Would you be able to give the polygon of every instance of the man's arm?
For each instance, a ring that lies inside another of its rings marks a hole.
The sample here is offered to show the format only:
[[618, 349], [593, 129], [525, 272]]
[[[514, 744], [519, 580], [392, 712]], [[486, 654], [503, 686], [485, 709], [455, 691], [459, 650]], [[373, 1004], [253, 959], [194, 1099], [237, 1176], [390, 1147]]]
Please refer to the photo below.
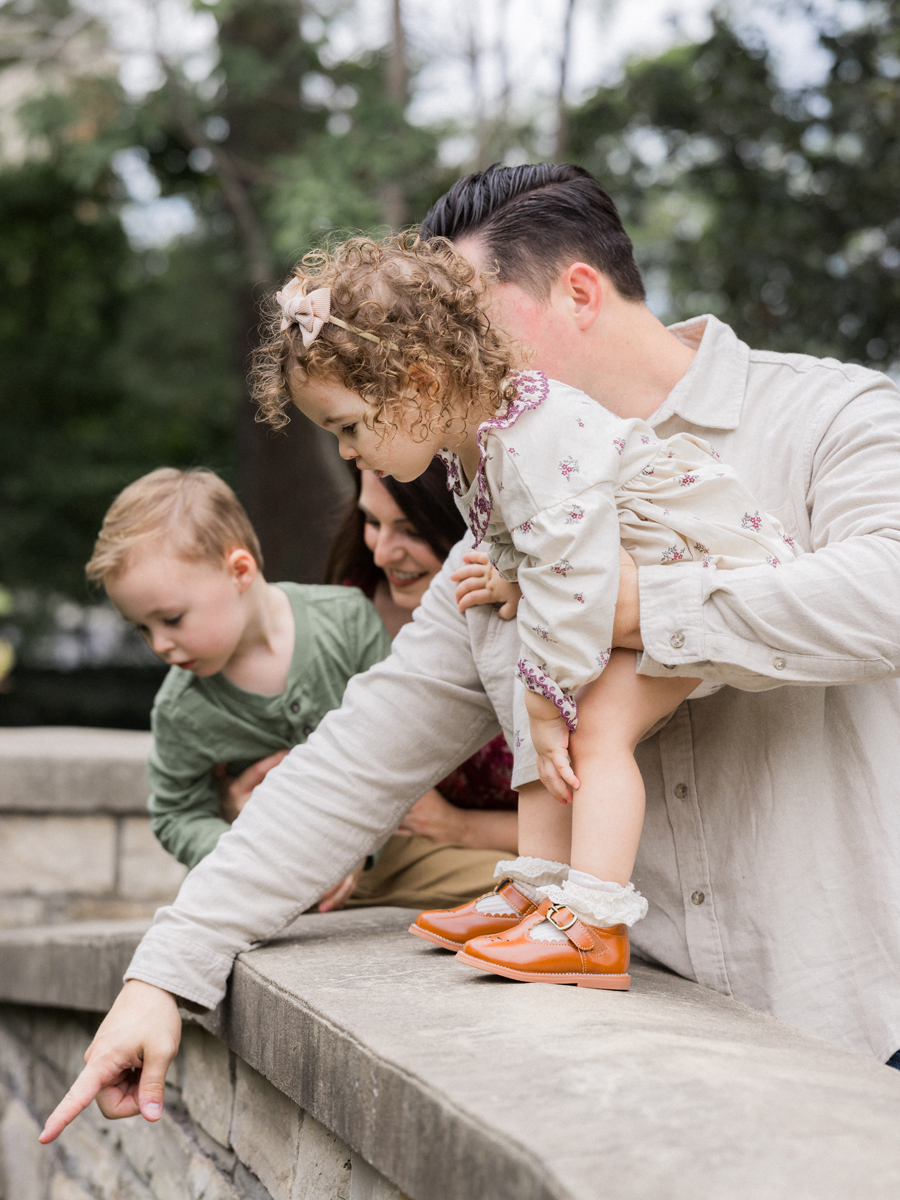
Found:
[[398, 635], [392, 656], [349, 684], [342, 708], [327, 715], [307, 744], [295, 748], [266, 778], [231, 829], [221, 837], [214, 851], [189, 874], [174, 905], [159, 911], [153, 927], [139, 947], [126, 977], [140, 979], [208, 1008], [220, 1001], [235, 955], [274, 934], [313, 903], [393, 831], [404, 814], [421, 795], [498, 732], [498, 722], [476, 670], [466, 618], [457, 612], [450, 576], [459, 564], [461, 546], [432, 584], [413, 622]]
[[807, 500], [812, 554], [803, 554], [773, 570], [767, 566], [730, 571], [710, 571], [692, 567], [641, 567], [640, 572], [640, 630], [646, 654], [640, 668], [645, 674], [663, 674], [662, 664], [675, 665], [678, 674], [690, 675], [692, 663], [726, 664], [715, 675], [722, 682], [752, 689], [761, 686], [746, 675], [749, 671], [776, 684], [835, 685], [868, 681], [900, 673], [900, 625], [897, 614], [900, 572], [900, 396], [885, 382], [852, 399], [830, 422], [813, 450]]

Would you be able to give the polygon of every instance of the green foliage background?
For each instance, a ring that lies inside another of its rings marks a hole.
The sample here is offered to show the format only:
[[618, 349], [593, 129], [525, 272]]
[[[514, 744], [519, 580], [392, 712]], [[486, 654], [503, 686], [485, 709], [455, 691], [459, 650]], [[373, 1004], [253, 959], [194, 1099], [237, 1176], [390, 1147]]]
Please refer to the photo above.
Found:
[[[457, 174], [440, 168], [438, 149], [449, 128], [415, 128], [405, 118], [407, 87], [392, 70], [391, 50], [336, 64], [324, 51], [326, 36], [303, 37], [296, 0], [221, 0], [215, 9], [220, 57], [213, 88], [200, 92], [175, 70], [141, 104], [130, 101], [109, 73], [85, 71], [28, 103], [20, 114], [37, 150], [23, 162], [0, 162], [0, 582], [86, 596], [81, 572], [106, 505], [123, 484], [162, 463], [212, 465], [247, 493], [249, 419], [244, 374], [260, 296], [308, 246], [339, 229], [382, 231], [393, 221], [417, 221]], [[601, 89], [568, 117], [565, 157], [588, 166], [618, 199], [660, 315], [673, 320], [712, 310], [755, 346], [829, 354], [897, 371], [900, 349], [900, 4], [870, 2], [862, 25], [850, 32], [821, 31], [834, 64], [823, 86], [789, 94], [779, 85], [764, 48], [744, 42], [721, 15], [708, 39], [629, 66], [620, 84]], [[112, 156], [128, 147], [142, 151], [164, 194], [184, 196], [198, 215], [198, 232], [161, 252], [134, 250], [123, 234], [118, 212], [126, 198]], [[0, 5], [0, 69], [72, 12], [65, 0]], [[238, 182], [252, 218], [250, 233], [228, 193], [228, 170]], [[522, 122], [506, 131], [511, 146], [524, 137]], [[503, 130], [497, 127], [490, 144], [503, 154]]]

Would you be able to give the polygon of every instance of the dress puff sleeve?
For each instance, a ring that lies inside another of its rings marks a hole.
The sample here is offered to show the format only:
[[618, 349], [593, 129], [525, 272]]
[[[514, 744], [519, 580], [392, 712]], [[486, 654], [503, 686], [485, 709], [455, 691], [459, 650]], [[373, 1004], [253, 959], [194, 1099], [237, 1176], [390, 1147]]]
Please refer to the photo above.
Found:
[[524, 415], [513, 429], [490, 436], [483, 466], [490, 494], [502, 514], [502, 521], [492, 521], [487, 534], [491, 556], [510, 578], [514, 562], [522, 595], [517, 616], [521, 647], [517, 674], [527, 688], [552, 700], [572, 731], [577, 725], [577, 707], [572, 693], [601, 674], [609, 658], [618, 588], [620, 535], [614, 489], [622, 452], [611, 421], [593, 401], [586, 401], [601, 419], [592, 421], [590, 409], [574, 415], [581, 428], [567, 429], [573, 405], [550, 405]]

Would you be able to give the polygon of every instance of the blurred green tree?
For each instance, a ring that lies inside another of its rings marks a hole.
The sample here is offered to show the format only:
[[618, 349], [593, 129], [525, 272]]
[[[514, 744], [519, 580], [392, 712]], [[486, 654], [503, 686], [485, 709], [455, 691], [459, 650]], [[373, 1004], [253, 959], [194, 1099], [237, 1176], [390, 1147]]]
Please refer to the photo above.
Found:
[[[329, 45], [329, 23], [342, 8], [287, 0], [222, 0], [215, 8], [217, 65], [211, 77], [193, 83], [179, 55], [157, 52], [161, 85], [138, 103], [121, 92], [102, 26], [66, 0], [37, 0], [27, 5], [3, 5], [0, 14], [0, 67], [33, 73], [18, 116], [28, 147], [15, 161], [0, 161], [0, 342], [0, 571], [4, 580], [83, 594], [80, 572], [105, 507], [120, 486], [159, 463], [212, 465], [236, 483], [259, 531], [271, 577], [316, 581], [348, 483], [331, 440], [297, 414], [284, 435], [256, 424], [244, 381], [256, 335], [260, 300], [310, 245], [344, 229], [377, 232], [421, 215], [445, 184], [437, 166], [437, 136], [409, 125], [404, 114], [409, 86], [399, 0], [393, 3], [393, 37], [383, 51], [337, 62]], [[163, 198], [182, 197], [196, 214], [195, 232], [159, 249], [129, 245], [119, 222], [126, 196], [116, 156], [125, 150], [155, 180]]]
[[863, 21], [848, 31], [823, 30], [819, 38], [834, 60], [822, 86], [792, 92], [781, 86], [764, 46], [744, 43], [724, 15], [715, 17], [711, 36], [703, 43], [678, 47], [655, 59], [632, 64], [618, 86], [601, 89], [569, 118], [569, 154], [603, 178], [619, 200], [652, 290], [661, 290], [672, 321], [710, 310], [728, 322], [751, 344], [769, 349], [801, 351], [898, 369], [900, 358], [900, 122], [900, 3], [866, 2]]

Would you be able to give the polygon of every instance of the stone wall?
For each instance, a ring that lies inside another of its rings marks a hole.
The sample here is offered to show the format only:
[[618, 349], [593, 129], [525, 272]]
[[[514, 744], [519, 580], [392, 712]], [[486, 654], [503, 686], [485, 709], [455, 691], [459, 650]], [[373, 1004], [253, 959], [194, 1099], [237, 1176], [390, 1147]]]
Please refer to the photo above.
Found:
[[181, 1050], [169, 1073], [164, 1117], [152, 1125], [140, 1119], [107, 1122], [93, 1105], [49, 1148], [36, 1141], [44, 1121], [77, 1073], [100, 1016], [50, 1009], [0, 1004], [0, 1200], [405, 1200], [401, 1193], [339, 1139], [202, 1028], [189, 1024], [185, 1027]]
[[0, 928], [70, 921], [147, 917], [174, 897], [186, 871], [160, 847], [149, 828], [145, 764], [151, 741], [149, 733], [84, 729], [49, 728], [0, 730]]

